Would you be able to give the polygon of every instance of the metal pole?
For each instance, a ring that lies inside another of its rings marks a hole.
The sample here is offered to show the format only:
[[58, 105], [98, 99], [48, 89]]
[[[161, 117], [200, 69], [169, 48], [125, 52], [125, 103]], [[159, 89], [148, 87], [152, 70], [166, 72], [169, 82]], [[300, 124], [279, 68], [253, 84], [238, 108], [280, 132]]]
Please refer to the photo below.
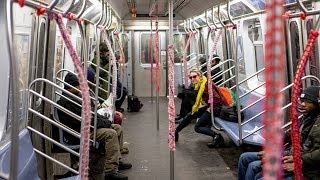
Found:
[[[159, 93], [160, 89], [158, 89], [158, 86], [160, 82], [160, 56], [159, 51], [160, 53], [159, 49], [160, 49], [159, 47], [159, 39], [155, 40], [157, 41], [156, 44], [158, 44], [158, 46], [156, 46], [157, 50], [157, 54], [156, 55], [158, 59], [157, 61], [156, 68], [156, 73], [158, 76], [156, 78], [156, 83], [157, 81], [156, 86], [157, 86], [156, 89], [157, 89], [156, 94], [156, 107], [157, 123], [157, 129], [159, 132]], [[156, 34], [157, 32], [156, 37], [160, 38], [159, 37], [158, 20], [158, 18], [157, 16], [156, 23]]]
[[7, 17], [3, 19], [5, 19], [6, 34], [5, 35], [7, 42], [7, 49], [9, 54], [10, 62], [10, 81], [12, 96], [12, 101], [11, 108], [13, 112], [11, 118], [12, 127], [11, 132], [11, 145], [10, 168], [10, 180], [17, 180], [17, 174], [19, 155], [18, 151], [19, 149], [19, 117], [18, 113], [20, 105], [19, 82], [19, 78], [18, 73], [19, 69], [15, 54], [14, 55], [13, 36], [14, 29], [13, 24], [13, 13], [12, 15], [13, 7], [13, 1], [6, 1], [1, 3], [0, 4], [0, 12], [6, 12]]
[[150, 27], [150, 40], [149, 55], [151, 66], [151, 70], [150, 68], [151, 73], [150, 77], [151, 85], [151, 102], [153, 105], [153, 82], [154, 84], [153, 79], [153, 62], [152, 43], [153, 41], [152, 36], [153, 38], [152, 34], [153, 30], [152, 32], [152, 17], [150, 20], [151, 29]]
[[[173, 0], [169, 0], [169, 44], [171, 45], [173, 42]], [[171, 151], [170, 149], [170, 180], [174, 180], [174, 151]], [[167, 64], [167, 68], [169, 68], [168, 66]]]

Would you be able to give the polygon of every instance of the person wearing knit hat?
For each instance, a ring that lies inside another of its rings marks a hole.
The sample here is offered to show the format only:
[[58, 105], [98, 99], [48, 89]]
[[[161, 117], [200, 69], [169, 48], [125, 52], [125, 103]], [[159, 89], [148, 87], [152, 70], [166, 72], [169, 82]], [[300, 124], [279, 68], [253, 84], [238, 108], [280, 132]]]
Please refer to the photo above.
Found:
[[[64, 84], [64, 89], [65, 89], [71, 92], [71, 93], [79, 95], [80, 93], [81, 92], [77, 89], [80, 89], [80, 84], [78, 79], [76, 75], [72, 73], [69, 72], [65, 77], [65, 80], [64, 80], [66, 84]], [[72, 86], [69, 86], [70, 85]]]
[[317, 104], [320, 103], [319, 100], [319, 96], [320, 86], [311, 86], [303, 90], [303, 92], [301, 94], [300, 99], [305, 99]]
[[[318, 165], [320, 161], [320, 111], [319, 100], [320, 86], [311, 86], [305, 89], [304, 89], [300, 96], [300, 112], [304, 115], [300, 118], [299, 129], [299, 133], [301, 146], [301, 150], [302, 172], [305, 179], [319, 179], [320, 175], [320, 169]], [[239, 159], [238, 172], [238, 180], [255, 179], [262, 180], [262, 172], [261, 174], [262, 166], [261, 159], [263, 159], [264, 153], [263, 151], [259, 152], [247, 152], [242, 154]], [[284, 137], [284, 143], [289, 145], [285, 149], [283, 153], [284, 157], [282, 159], [282, 166], [284, 170], [284, 179], [293, 179], [294, 168], [295, 168], [293, 160], [291, 141], [290, 131], [286, 131]]]
[[[123, 131], [120, 125], [113, 124], [107, 117], [97, 114], [96, 118], [96, 141], [100, 144], [99, 148], [90, 148], [89, 173], [89, 179], [109, 179], [126, 180], [129, 178], [117, 171], [131, 168], [133, 166], [129, 163], [125, 163], [120, 160], [121, 156], [120, 152], [123, 144], [123, 138], [122, 133]], [[81, 104], [81, 100], [69, 94], [71, 93], [79, 97], [81, 97], [79, 90], [74, 89], [79, 87], [79, 82], [77, 76], [72, 73], [68, 73], [65, 77], [64, 81], [66, 82], [65, 86], [65, 90], [70, 92], [70, 93], [62, 92], [62, 96], [60, 98], [57, 102], [60, 106], [81, 117], [82, 113], [82, 106], [78, 106]], [[81, 123], [78, 119], [61, 109], [57, 108], [58, 117], [61, 123], [73, 130], [80, 133], [81, 127]], [[64, 141], [69, 144], [80, 144], [80, 139], [72, 134], [65, 132], [64, 131], [63, 136]], [[94, 126], [94, 115], [91, 118], [91, 125]], [[91, 111], [94, 111], [94, 103], [91, 103]], [[91, 131], [90, 136], [92, 139], [93, 135], [93, 131]]]

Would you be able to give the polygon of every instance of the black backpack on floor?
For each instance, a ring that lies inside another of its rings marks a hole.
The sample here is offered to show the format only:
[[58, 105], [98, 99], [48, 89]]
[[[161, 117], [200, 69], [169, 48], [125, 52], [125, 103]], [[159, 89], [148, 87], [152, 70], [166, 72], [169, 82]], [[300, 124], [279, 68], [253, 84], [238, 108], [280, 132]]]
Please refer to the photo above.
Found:
[[128, 106], [127, 111], [130, 112], [137, 112], [141, 109], [143, 105], [140, 101], [137, 96], [132, 95], [128, 95]]

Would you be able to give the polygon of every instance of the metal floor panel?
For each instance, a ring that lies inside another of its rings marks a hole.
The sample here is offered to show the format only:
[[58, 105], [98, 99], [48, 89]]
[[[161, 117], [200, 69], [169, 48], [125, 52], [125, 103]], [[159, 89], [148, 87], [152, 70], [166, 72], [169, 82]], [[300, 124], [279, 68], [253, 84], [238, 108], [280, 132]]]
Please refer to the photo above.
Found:
[[[132, 162], [133, 166], [131, 170], [120, 171], [128, 176], [130, 180], [170, 180], [170, 160], [168, 144], [168, 127], [167, 98], [160, 98], [160, 129], [158, 133], [156, 124], [156, 104], [150, 102], [150, 98], [141, 98], [141, 100], [144, 105], [140, 112], [132, 113], [125, 112], [123, 117], [127, 118], [123, 120], [124, 136], [124, 141], [129, 143], [129, 155], [123, 155], [124, 162]], [[225, 153], [225, 149], [210, 149], [205, 145], [213, 139], [210, 137], [196, 133], [194, 130], [194, 122], [180, 132], [180, 137], [179, 141], [176, 145], [175, 158], [175, 180], [207, 180], [220, 179], [231, 180], [236, 179], [235, 171], [235, 167], [231, 168], [224, 162], [225, 157], [220, 156]], [[239, 158], [238, 153], [234, 154], [234, 145], [229, 148], [228, 152], [232, 152], [233, 156], [232, 161]], [[176, 104], [177, 108], [176, 113], [179, 109], [180, 101], [177, 99]], [[124, 103], [123, 108], [127, 107], [126, 103]]]

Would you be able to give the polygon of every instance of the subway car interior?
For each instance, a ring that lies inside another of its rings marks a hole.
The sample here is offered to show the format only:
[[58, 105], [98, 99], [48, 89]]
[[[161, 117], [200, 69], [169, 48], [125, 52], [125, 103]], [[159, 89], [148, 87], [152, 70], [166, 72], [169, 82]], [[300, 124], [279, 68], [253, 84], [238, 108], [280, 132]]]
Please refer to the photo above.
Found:
[[[318, 88], [320, 81], [320, 57], [318, 36], [320, 24], [320, 2], [314, 0], [104, 0], [0, 0], [0, 52], [1, 56], [0, 79], [2, 83], [0, 113], [0, 179], [20, 180], [29, 179], [53, 180], [58, 179], [78, 179], [165, 180], [260, 179], [286, 179], [290, 177], [296, 179], [318, 179], [309, 177], [311, 171], [305, 171], [307, 161], [318, 167], [312, 170], [311, 176], [317, 177], [319, 160], [305, 160], [306, 152], [312, 151], [320, 160], [320, 143], [315, 140], [320, 134], [314, 133], [318, 120], [313, 123], [306, 136], [313, 148], [305, 150], [299, 143], [305, 141], [302, 131], [308, 103], [320, 109], [320, 90], [310, 97], [304, 89], [310, 87]], [[258, 155], [260, 177], [248, 178], [248, 172], [243, 176], [241, 156], [244, 152], [264, 152]], [[289, 131], [292, 139], [289, 143], [292, 150], [290, 157], [291, 169], [285, 166], [288, 161], [283, 160], [285, 136]]]

